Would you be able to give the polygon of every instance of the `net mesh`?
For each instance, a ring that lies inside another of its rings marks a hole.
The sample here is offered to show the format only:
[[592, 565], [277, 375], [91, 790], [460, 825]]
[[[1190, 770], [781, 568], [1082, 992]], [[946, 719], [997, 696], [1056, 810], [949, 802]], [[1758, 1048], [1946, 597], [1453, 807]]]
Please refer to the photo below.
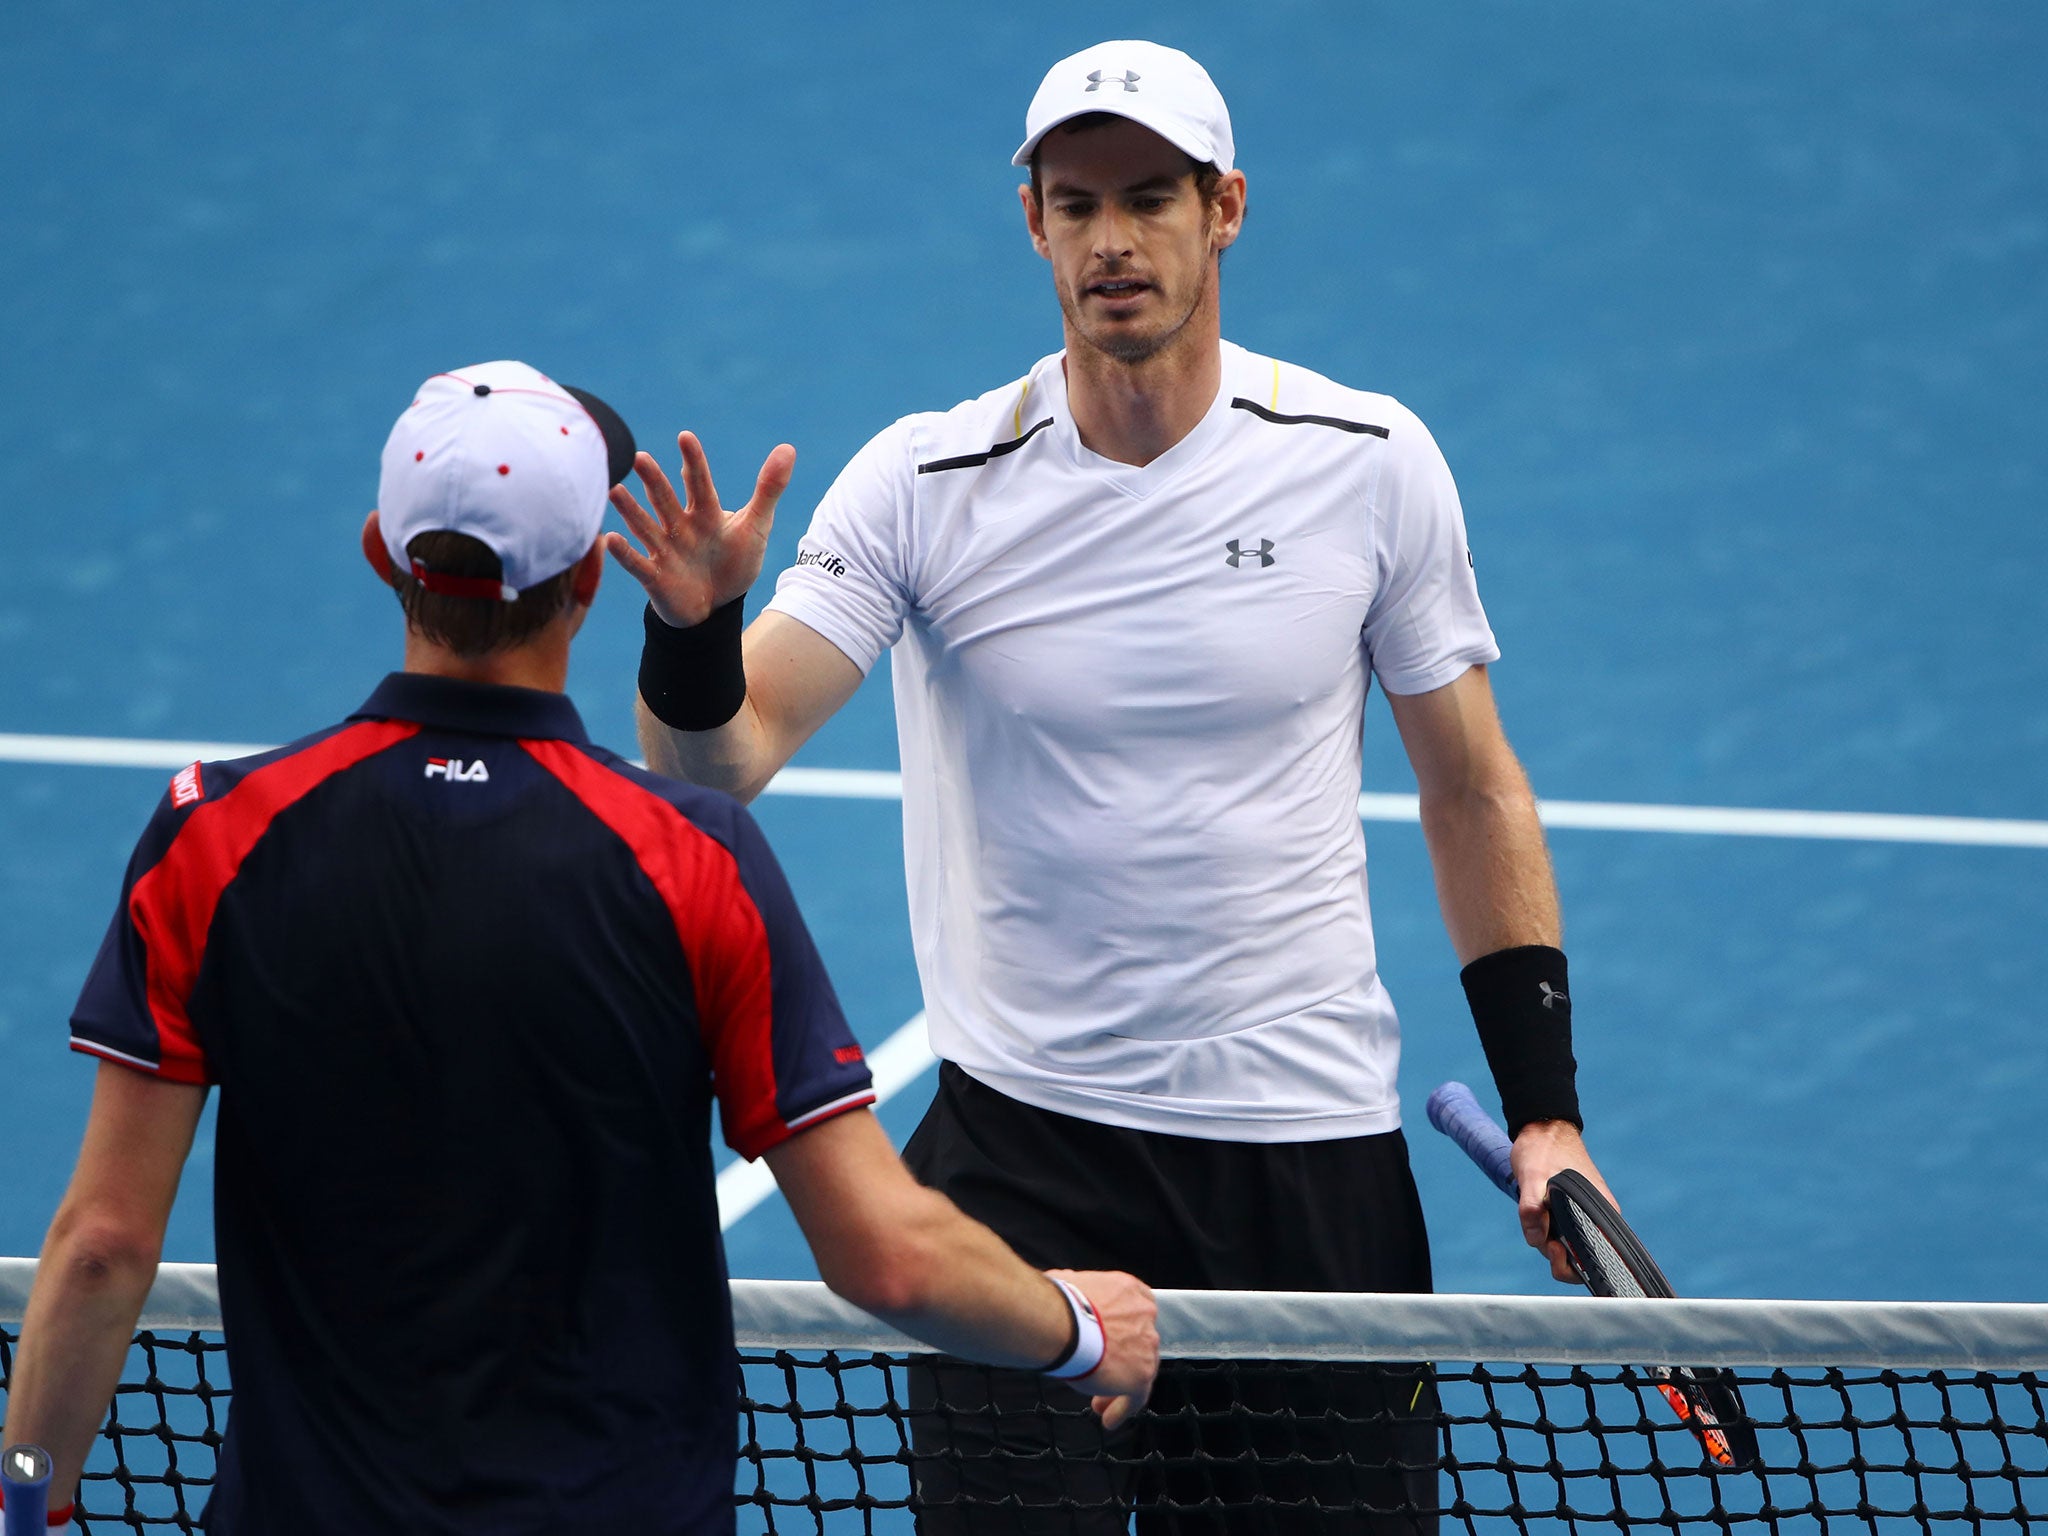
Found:
[[[1992, 1365], [1808, 1365], [1735, 1369], [1759, 1457], [1741, 1468], [1719, 1465], [1670, 1411], [1651, 1366], [1624, 1360], [1544, 1363], [1559, 1341], [1538, 1304], [1495, 1297], [1465, 1361], [1438, 1350], [1431, 1364], [1273, 1358], [1245, 1353], [1240, 1327], [1226, 1341], [1179, 1338], [1152, 1404], [1131, 1429], [1109, 1437], [1072, 1392], [1031, 1378], [870, 1347], [839, 1325], [846, 1311], [814, 1288], [821, 1316], [810, 1348], [799, 1319], [742, 1344], [741, 1458], [734, 1492], [742, 1532], [1087, 1531], [1148, 1531], [1919, 1531], [2048, 1529], [2048, 1400], [2032, 1354]], [[196, 1530], [233, 1397], [218, 1331], [156, 1328], [140, 1332], [79, 1498], [82, 1532]], [[1721, 1325], [1699, 1332], [1700, 1360], [1723, 1361], [1745, 1347]], [[1936, 1329], [1918, 1332], [1928, 1355], [1985, 1354]], [[11, 1374], [15, 1329], [0, 1326], [0, 1388]], [[1276, 1315], [1288, 1298], [1209, 1298]], [[2008, 1308], [2046, 1338], [2045, 1308]], [[1778, 1355], [1782, 1342], [1756, 1341], [1752, 1353]], [[1524, 1360], [1499, 1346], [1521, 1334]]]

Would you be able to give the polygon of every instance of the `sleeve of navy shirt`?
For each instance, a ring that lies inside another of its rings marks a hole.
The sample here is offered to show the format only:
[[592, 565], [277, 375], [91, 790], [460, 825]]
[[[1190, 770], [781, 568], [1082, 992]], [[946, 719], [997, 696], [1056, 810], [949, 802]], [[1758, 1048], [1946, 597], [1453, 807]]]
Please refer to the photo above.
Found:
[[692, 958], [718, 973], [696, 978], [704, 1036], [711, 1050], [725, 1140], [741, 1155], [752, 1160], [808, 1126], [874, 1101], [871, 1077], [785, 877], [756, 822], [736, 801], [707, 795], [688, 806], [693, 821], [731, 854], [747, 902], [734, 903], [727, 922], [716, 924], [714, 941]]
[[192, 1032], [151, 1004], [147, 947], [134, 915], [136, 886], [160, 864], [197, 803], [178, 789], [176, 780], [155, 811], [131, 858], [118, 904], [71, 1018], [71, 1044], [75, 1050], [115, 1061], [171, 1081], [202, 1084], [212, 1081], [204, 1057]]

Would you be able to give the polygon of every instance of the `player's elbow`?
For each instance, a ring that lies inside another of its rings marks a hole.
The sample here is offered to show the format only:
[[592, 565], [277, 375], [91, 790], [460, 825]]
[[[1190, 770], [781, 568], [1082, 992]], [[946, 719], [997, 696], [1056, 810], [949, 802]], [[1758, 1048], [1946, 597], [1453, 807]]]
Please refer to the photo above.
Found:
[[899, 1268], [876, 1266], [835, 1279], [827, 1275], [826, 1282], [834, 1292], [853, 1305], [874, 1316], [890, 1320], [914, 1316], [924, 1309], [925, 1293], [917, 1276]]
[[1519, 765], [1511, 759], [1450, 783], [1421, 786], [1420, 814], [1426, 833], [1452, 835], [1469, 830], [1487, 832], [1502, 826], [1535, 821], [1536, 807], [1531, 788]]
[[820, 1273], [830, 1290], [852, 1304], [875, 1316], [890, 1319], [916, 1316], [930, 1305], [932, 1267], [914, 1242], [901, 1235], [877, 1234], [849, 1245], [829, 1263], [820, 1255]]
[[52, 1225], [39, 1269], [49, 1271], [56, 1281], [72, 1292], [102, 1292], [147, 1289], [155, 1275], [161, 1252], [162, 1232], [117, 1210], [65, 1207]]
[[958, 1221], [950, 1203], [924, 1189], [914, 1187], [910, 1198], [842, 1229], [829, 1251], [817, 1254], [822, 1279], [839, 1296], [871, 1314], [891, 1320], [914, 1319], [936, 1304], [947, 1267], [948, 1230]]

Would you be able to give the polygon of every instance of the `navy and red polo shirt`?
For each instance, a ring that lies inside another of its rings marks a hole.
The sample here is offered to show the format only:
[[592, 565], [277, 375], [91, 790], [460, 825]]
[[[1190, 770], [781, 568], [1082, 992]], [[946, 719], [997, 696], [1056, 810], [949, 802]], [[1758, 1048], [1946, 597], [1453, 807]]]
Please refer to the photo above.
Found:
[[869, 1075], [781, 871], [749, 814], [731, 798], [649, 775], [592, 743], [563, 695], [399, 673], [344, 724], [265, 755], [189, 767], [175, 777], [132, 858], [122, 900], [71, 1021], [75, 1048], [175, 1081], [220, 1085], [214, 1189], [219, 1276], [234, 1400], [207, 1522], [213, 1532], [700, 1532], [732, 1529], [737, 1378], [709, 1140], [714, 1095], [727, 1142], [750, 1159], [821, 1119], [873, 1101]]

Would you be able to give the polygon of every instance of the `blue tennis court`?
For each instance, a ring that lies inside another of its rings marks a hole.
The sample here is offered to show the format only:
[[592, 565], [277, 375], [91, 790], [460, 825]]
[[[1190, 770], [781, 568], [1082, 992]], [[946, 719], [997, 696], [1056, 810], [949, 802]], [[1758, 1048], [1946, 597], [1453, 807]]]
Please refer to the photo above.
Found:
[[[1028, 94], [1050, 61], [1112, 29], [1182, 45], [1207, 63], [1232, 105], [1252, 215], [1225, 269], [1226, 335], [1414, 406], [1457, 471], [1502, 659], [1494, 673], [1510, 732], [1554, 815], [1592, 1150], [1681, 1293], [1739, 1296], [2041, 1300], [2048, 1259], [2048, 990], [2048, 636], [2048, 105], [2048, 11], [1996, 3], [1774, 6], [1183, 4], [991, 14], [964, 7], [395, 5], [230, 16], [150, 3], [115, 10], [24, 0], [0, 57], [0, 134], [13, 149], [0, 202], [0, 557], [12, 575], [0, 612], [0, 1174], [0, 1255], [33, 1254], [69, 1172], [92, 1076], [63, 1029], [138, 831], [186, 743], [276, 743], [344, 714], [398, 658], [398, 615], [354, 553], [385, 430], [425, 374], [508, 355], [606, 395], [654, 448], [692, 427], [735, 494], [778, 440], [801, 454], [769, 565], [779, 570], [837, 466], [889, 419], [989, 389], [1060, 344], [1049, 284], [1022, 236], [1008, 160]], [[864, 1042], [878, 1048], [920, 1010], [904, 911], [892, 710], [879, 672], [760, 807]], [[1547, 1291], [1499, 1196], [1421, 1123], [1421, 1097], [1442, 1077], [1484, 1080], [1417, 829], [1396, 801], [1368, 801], [1381, 964], [1407, 1025], [1406, 1102], [1443, 1290]], [[572, 691], [599, 739], [628, 746], [639, 603], [615, 570], [580, 647]], [[812, 1274], [787, 1210], [770, 1195], [726, 1232], [736, 1274]], [[206, 1147], [195, 1154], [165, 1257], [210, 1259]], [[1412, 787], [1379, 701], [1367, 707], [1367, 789], [1387, 797]], [[883, 1119], [900, 1141], [931, 1091], [910, 1035]]]

